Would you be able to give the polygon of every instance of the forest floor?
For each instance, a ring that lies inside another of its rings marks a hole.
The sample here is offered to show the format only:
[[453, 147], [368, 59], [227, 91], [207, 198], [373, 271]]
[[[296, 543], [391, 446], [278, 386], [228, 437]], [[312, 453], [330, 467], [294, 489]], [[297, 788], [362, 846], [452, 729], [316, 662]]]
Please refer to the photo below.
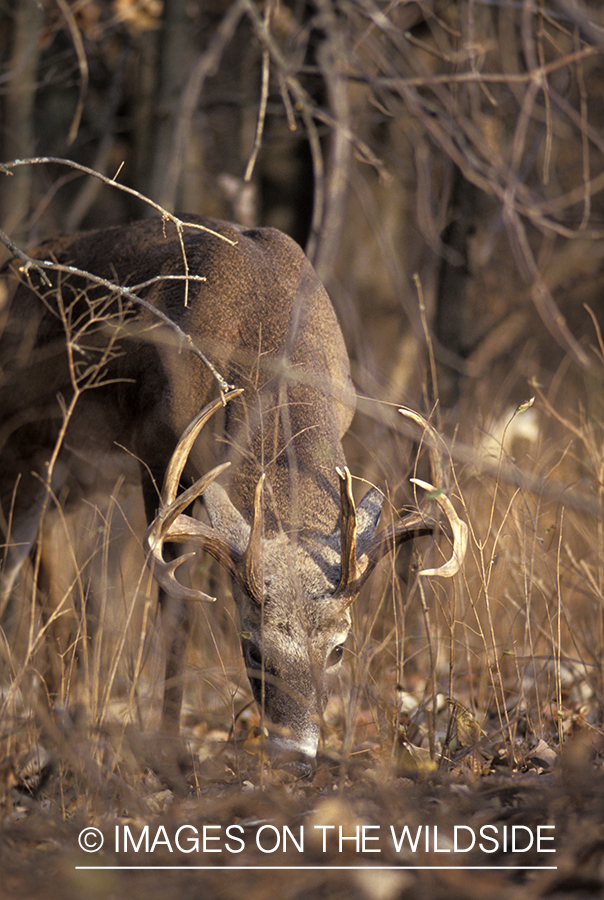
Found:
[[193, 734], [176, 743], [131, 729], [107, 730], [93, 742], [76, 718], [50, 718], [23, 752], [4, 759], [0, 773], [0, 898], [75, 900], [79, 898], [234, 898], [345, 898], [349, 900], [394, 900], [476, 898], [592, 897], [604, 895], [604, 744], [601, 732], [577, 720], [561, 750], [527, 734], [511, 743], [495, 740], [457, 715], [457, 734], [440, 763], [432, 761], [429, 752], [410, 743], [402, 732], [387, 753], [376, 741], [365, 741], [345, 760], [324, 754], [311, 773], [268, 763], [253, 728], [229, 741], [196, 740]]

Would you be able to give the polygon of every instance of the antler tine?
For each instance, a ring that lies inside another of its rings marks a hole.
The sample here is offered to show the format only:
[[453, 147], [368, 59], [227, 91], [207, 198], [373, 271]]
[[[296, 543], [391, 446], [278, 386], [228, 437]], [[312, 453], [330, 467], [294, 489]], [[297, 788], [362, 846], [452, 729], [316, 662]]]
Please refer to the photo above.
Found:
[[[342, 578], [335, 595], [344, 596], [347, 605], [352, 603], [377, 564], [383, 557], [406, 541], [431, 534], [443, 528], [436, 519], [420, 511], [413, 511], [375, 536], [355, 564], [354, 575], [350, 560], [350, 541], [346, 554], [344, 550], [344, 525], [342, 531]], [[449, 560], [440, 567], [421, 570], [419, 575], [430, 576], [452, 577], [459, 571], [467, 550], [468, 530], [466, 523], [460, 519], [448, 497], [430, 484], [416, 479], [410, 479], [413, 483], [434, 494], [434, 498], [442, 508], [449, 522], [453, 538], [453, 551]], [[342, 493], [346, 490], [341, 482]]]
[[340, 594], [346, 593], [359, 578], [359, 572], [356, 554], [357, 516], [352, 491], [352, 478], [348, 467], [338, 468], [336, 470], [340, 480], [341, 521], [340, 525], [341, 537], [341, 577], [335, 593]]
[[261, 570], [261, 559], [263, 520], [261, 503], [263, 486], [266, 474], [262, 473], [255, 489], [253, 514], [248, 545], [243, 556], [243, 575], [245, 583], [244, 587], [248, 590], [251, 597], [260, 605], [263, 601], [265, 594]]
[[[145, 534], [144, 545], [150, 554], [154, 574], [159, 584], [173, 596], [183, 599], [190, 599], [212, 601], [216, 599], [200, 591], [183, 586], [175, 577], [175, 569], [196, 554], [189, 552], [167, 563], [163, 557], [163, 546], [166, 541], [187, 542], [195, 540], [198, 544], [205, 526], [186, 516], [181, 515], [182, 511], [200, 495], [214, 479], [231, 464], [226, 463], [216, 467], [196, 482], [166, 508], [162, 508]], [[207, 541], [216, 540], [208, 528]]]
[[[427, 576], [438, 575], [442, 577], [451, 577], [459, 571], [467, 550], [468, 536], [468, 526], [457, 514], [452, 504], [442, 489], [416, 478], [410, 478], [411, 482], [434, 495], [433, 499], [440, 505], [449, 522], [453, 537], [453, 552], [451, 558], [442, 567], [423, 570], [418, 574]], [[407, 408], [399, 408], [399, 413], [421, 426], [428, 437], [428, 442], [432, 477], [438, 482], [442, 479], [439, 475], [440, 466], [436, 447], [447, 449], [446, 443], [433, 426], [417, 412]]]
[[[443, 528], [434, 518], [419, 511], [413, 511], [393, 525], [385, 529], [376, 536], [367, 549], [357, 590], [363, 585], [381, 558], [393, 549], [409, 540], [428, 535]], [[467, 550], [468, 530], [466, 523], [460, 519], [446, 494], [427, 482], [412, 477], [411, 482], [434, 494], [434, 499], [442, 508], [449, 522], [453, 538], [453, 551], [449, 560], [440, 567], [422, 570], [419, 575], [430, 576], [452, 577], [459, 571]]]
[[162, 506], [149, 531], [154, 529], [156, 534], [160, 534], [167, 540], [172, 525], [181, 513], [196, 499], [200, 496], [210, 483], [214, 481], [220, 474], [230, 466], [230, 462], [226, 462], [215, 467], [199, 479], [179, 496], [166, 506]]
[[144, 545], [149, 555], [148, 559], [158, 583], [173, 596], [180, 599], [212, 601], [216, 599], [200, 591], [185, 587], [175, 578], [175, 570], [195, 554], [187, 553], [167, 563], [163, 557], [163, 546], [166, 541], [183, 542], [193, 541], [206, 547], [212, 546], [212, 554], [221, 560], [230, 569], [233, 565], [233, 549], [215, 536], [212, 531], [201, 523], [180, 514], [231, 464], [225, 463], [217, 466], [200, 478], [179, 496], [177, 496], [181, 476], [194, 443], [203, 427], [215, 412], [227, 402], [242, 393], [242, 388], [230, 392], [206, 405], [185, 429], [169, 462], [161, 495], [161, 505], [158, 514], [147, 530], [144, 539]]
[[173, 503], [178, 491], [181, 476], [194, 444], [203, 427], [216, 411], [235, 397], [243, 393], [243, 389], [235, 389], [207, 404], [189, 424], [183, 433], [171, 458], [166, 473], [162, 490], [161, 502], [162, 508]]
[[459, 571], [467, 550], [468, 536], [468, 526], [458, 515], [451, 502], [444, 492], [440, 491], [432, 485], [413, 477], [410, 481], [425, 490], [434, 493], [434, 498], [443, 510], [449, 522], [453, 536], [453, 552], [449, 560], [441, 567], [421, 570], [419, 575], [430, 576], [452, 577]]

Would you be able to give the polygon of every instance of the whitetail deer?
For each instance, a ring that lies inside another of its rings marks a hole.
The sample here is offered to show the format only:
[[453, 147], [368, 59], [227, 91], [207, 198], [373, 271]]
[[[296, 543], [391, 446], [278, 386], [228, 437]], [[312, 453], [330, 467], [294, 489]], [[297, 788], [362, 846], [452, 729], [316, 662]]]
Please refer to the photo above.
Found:
[[[32, 251], [31, 258], [53, 262], [47, 285], [34, 267], [13, 262], [7, 271], [12, 295], [5, 308], [1, 342], [0, 441], [3, 517], [8, 551], [4, 571], [5, 589], [9, 590], [24, 555], [34, 547], [44, 513], [52, 503], [69, 503], [86, 494], [86, 458], [127, 450], [139, 463], [149, 527], [145, 539], [163, 605], [171, 604], [170, 620], [176, 624], [168, 640], [162, 723], [167, 731], [178, 731], [182, 701], [183, 659], [191, 602], [206, 596], [176, 580], [175, 570], [187, 556], [174, 558], [173, 544], [190, 544], [214, 557], [230, 573], [241, 625], [243, 655], [254, 696], [264, 712], [274, 746], [314, 757], [329, 678], [338, 670], [350, 624], [350, 605], [379, 559], [399, 543], [434, 531], [435, 522], [416, 512], [376, 534], [383, 498], [378, 489], [370, 489], [356, 510], [341, 443], [356, 404], [342, 335], [326, 292], [300, 247], [276, 229], [250, 229], [190, 216], [179, 234], [170, 222], [158, 219], [50, 240]], [[201, 497], [209, 524], [184, 513], [196, 498]], [[219, 389], [203, 353], [235, 390]], [[169, 318], [203, 354], [193, 353], [167, 323]], [[214, 414], [216, 427], [197, 440], [201, 427]], [[158, 488], [164, 485], [158, 514]]]

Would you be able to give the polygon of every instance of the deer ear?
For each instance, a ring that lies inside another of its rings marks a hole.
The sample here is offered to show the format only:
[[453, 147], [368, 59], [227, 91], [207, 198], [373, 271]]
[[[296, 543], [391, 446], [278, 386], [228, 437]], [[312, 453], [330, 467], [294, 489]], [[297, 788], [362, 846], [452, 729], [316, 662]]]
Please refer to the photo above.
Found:
[[221, 538], [226, 541], [240, 553], [243, 554], [248, 545], [250, 537], [250, 526], [233, 504], [224, 489], [218, 483], [213, 482], [204, 490], [202, 499], [210, 520], [212, 527]]
[[384, 495], [376, 488], [371, 488], [356, 508], [357, 526], [357, 559], [363, 554], [373, 539], [380, 517], [384, 500]]

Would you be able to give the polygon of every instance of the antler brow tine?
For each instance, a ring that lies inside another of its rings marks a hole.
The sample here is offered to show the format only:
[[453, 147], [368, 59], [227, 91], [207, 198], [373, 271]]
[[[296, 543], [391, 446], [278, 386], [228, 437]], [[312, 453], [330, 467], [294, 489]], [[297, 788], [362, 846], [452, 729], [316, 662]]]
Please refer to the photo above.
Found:
[[340, 480], [341, 526], [341, 577], [336, 592], [343, 593], [358, 580], [359, 574], [356, 552], [357, 520], [355, 506], [352, 491], [352, 478], [348, 467], [341, 468], [337, 466], [336, 470]]
[[252, 598], [260, 605], [263, 601], [265, 594], [261, 570], [261, 557], [263, 522], [261, 501], [262, 497], [262, 490], [266, 473], [262, 473], [255, 489], [253, 514], [248, 545], [243, 556], [243, 563], [245, 587]]

